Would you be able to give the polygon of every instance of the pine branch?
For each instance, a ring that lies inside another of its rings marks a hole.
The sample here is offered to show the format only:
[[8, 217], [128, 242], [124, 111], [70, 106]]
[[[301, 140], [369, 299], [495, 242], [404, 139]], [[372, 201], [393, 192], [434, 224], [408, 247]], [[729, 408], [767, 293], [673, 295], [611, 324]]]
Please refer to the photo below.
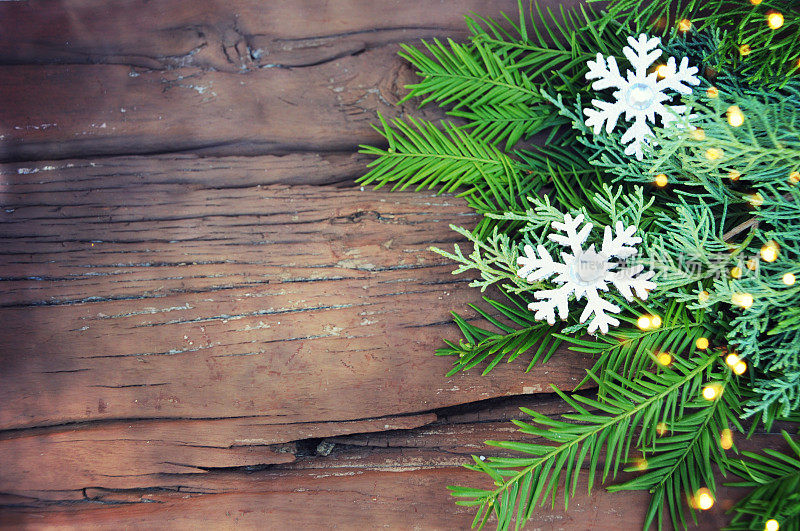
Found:
[[791, 437], [786, 431], [782, 431], [783, 437], [792, 453], [786, 454], [770, 449], [765, 449], [762, 454], [743, 452], [745, 458], [731, 462], [731, 469], [744, 480], [726, 485], [752, 489], [736, 505], [732, 510], [735, 514], [728, 529], [735, 530], [763, 530], [768, 520], [776, 520], [782, 531], [800, 531], [800, 441]]
[[522, 432], [559, 444], [555, 446], [505, 441], [486, 441], [491, 445], [520, 452], [532, 457], [514, 458], [491, 458], [486, 462], [474, 457], [475, 464], [466, 468], [487, 473], [496, 483], [497, 489], [487, 490], [462, 487], [449, 487], [452, 495], [463, 499], [457, 504], [479, 507], [474, 523], [482, 526], [493, 509], [498, 519], [498, 529], [505, 530], [515, 521], [518, 529], [528, 520], [537, 503], [551, 497], [554, 504], [558, 486], [563, 479], [565, 508], [571, 491], [574, 495], [580, 468], [588, 457], [589, 463], [589, 491], [598, 468], [601, 451], [605, 447], [602, 481], [614, 475], [628, 458], [637, 430], [641, 430], [638, 440], [643, 446], [652, 445], [657, 435], [657, 425], [662, 422], [674, 424], [686, 406], [682, 400], [699, 395], [702, 381], [708, 377], [719, 379], [712, 369], [717, 357], [702, 353], [689, 360], [677, 360], [674, 366], [659, 374], [645, 373], [641, 378], [630, 380], [614, 375], [619, 384], [609, 384], [609, 394], [602, 402], [578, 395], [570, 397], [554, 389], [577, 413], [562, 415], [566, 421], [555, 420], [523, 407], [524, 412], [532, 417], [535, 424], [515, 421]]
[[527, 309], [524, 301], [519, 301], [509, 296], [511, 306], [485, 297], [484, 300], [501, 315], [520, 328], [507, 325], [476, 305], [470, 305], [478, 314], [500, 330], [499, 333], [485, 329], [469, 323], [457, 314], [453, 312], [454, 320], [467, 341], [461, 341], [457, 344], [446, 340], [448, 347], [436, 350], [436, 356], [457, 356], [454, 366], [446, 375], [449, 377], [472, 368], [489, 359], [489, 362], [481, 374], [486, 375], [504, 358], [509, 364], [522, 354], [531, 352], [531, 360], [525, 372], [532, 369], [537, 362], [546, 363], [561, 343], [561, 339], [555, 337], [553, 328], [546, 323], [531, 321], [531, 314]]
[[[700, 397], [682, 406], [695, 412], [683, 414], [673, 422], [664, 424], [670, 434], [653, 440], [650, 448], [643, 447], [643, 460], [625, 470], [629, 472], [647, 470], [644, 474], [622, 484], [609, 487], [609, 491], [632, 490], [648, 490], [652, 493], [643, 528], [648, 529], [655, 520], [660, 530], [663, 524], [665, 508], [669, 510], [673, 527], [676, 529], [687, 526], [682, 505], [684, 498], [707, 485], [712, 491], [716, 490], [712, 462], [724, 473], [728, 467], [728, 458], [719, 443], [720, 434], [732, 422], [740, 432], [744, 430], [739, 422], [740, 400], [731, 371], [726, 371], [721, 381], [715, 383], [717, 398], [710, 402]], [[696, 524], [695, 512], [690, 506], [691, 515]]]

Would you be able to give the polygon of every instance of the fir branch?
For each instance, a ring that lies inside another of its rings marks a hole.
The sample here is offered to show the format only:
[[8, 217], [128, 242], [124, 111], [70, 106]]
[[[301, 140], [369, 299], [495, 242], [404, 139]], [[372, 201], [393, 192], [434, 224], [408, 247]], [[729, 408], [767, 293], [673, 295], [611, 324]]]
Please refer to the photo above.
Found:
[[752, 489], [736, 505], [732, 510], [735, 514], [728, 529], [735, 530], [764, 530], [767, 520], [776, 520], [781, 530], [788, 531], [800, 531], [800, 440], [794, 439], [784, 430], [782, 435], [791, 453], [786, 454], [770, 449], [765, 449], [762, 454], [743, 452], [744, 459], [736, 460], [730, 463], [730, 468], [743, 480], [726, 485]]
[[490, 458], [486, 463], [474, 456], [475, 464], [466, 468], [487, 473], [498, 486], [493, 491], [462, 487], [449, 487], [452, 495], [463, 499], [457, 504], [478, 507], [475, 523], [482, 526], [493, 509], [498, 519], [498, 529], [506, 530], [514, 519], [518, 528], [528, 520], [537, 503], [551, 497], [554, 504], [558, 486], [563, 480], [565, 508], [568, 504], [570, 493], [574, 494], [581, 465], [589, 459], [589, 491], [599, 466], [601, 451], [605, 447], [602, 481], [615, 474], [622, 464], [628, 460], [635, 433], [640, 429], [639, 441], [645, 446], [653, 444], [659, 423], [675, 424], [686, 407], [694, 407], [696, 402], [682, 403], [686, 398], [698, 396], [704, 378], [720, 379], [712, 370], [717, 357], [703, 353], [689, 360], [677, 360], [674, 366], [658, 374], [646, 373], [636, 380], [630, 380], [618, 375], [611, 376], [619, 382], [609, 386], [610, 395], [600, 402], [580, 395], [568, 396], [554, 388], [576, 413], [562, 416], [566, 421], [555, 420], [523, 407], [524, 412], [532, 417], [535, 424], [517, 421], [520, 431], [559, 444], [555, 446], [505, 441], [486, 441], [491, 445], [520, 452], [531, 457], [513, 458]]
[[486, 376], [503, 358], [510, 364], [521, 354], [532, 351], [531, 360], [525, 372], [530, 371], [537, 362], [546, 363], [562, 342], [555, 334], [556, 329], [545, 323], [533, 321], [524, 301], [507, 296], [511, 304], [506, 304], [484, 297], [484, 299], [492, 308], [519, 328], [505, 324], [476, 305], [469, 306], [499, 330], [499, 333], [473, 325], [457, 314], [453, 312], [454, 320], [466, 340], [456, 343], [445, 340], [448, 347], [437, 349], [436, 356], [457, 356], [454, 366], [446, 375], [450, 377], [461, 371], [470, 369], [492, 357], [481, 374]]

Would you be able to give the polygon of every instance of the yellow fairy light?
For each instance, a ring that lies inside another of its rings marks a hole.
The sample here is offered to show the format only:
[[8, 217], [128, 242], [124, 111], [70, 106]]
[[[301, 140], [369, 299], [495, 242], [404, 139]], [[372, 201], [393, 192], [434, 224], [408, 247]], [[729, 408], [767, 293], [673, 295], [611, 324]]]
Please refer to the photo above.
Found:
[[754, 207], [758, 207], [762, 206], [764, 202], [764, 198], [761, 194], [757, 192], [757, 193], [746, 196], [749, 203]]
[[672, 357], [670, 353], [666, 352], [661, 352], [657, 357], [658, 363], [664, 366], [668, 366], [672, 361]]
[[770, 241], [762, 247], [760, 251], [760, 255], [763, 260], [767, 262], [773, 262], [777, 259], [778, 255], [779, 247], [777, 243], [773, 241]]
[[664, 422], [658, 422], [656, 426], [656, 431], [658, 436], [662, 436], [666, 434], [668, 430], [668, 425]]
[[708, 148], [705, 153], [705, 157], [709, 160], [713, 161], [722, 158], [723, 154], [722, 150], [718, 148]]
[[655, 315], [651, 317], [651, 327], [655, 329], [660, 327], [662, 323], [662, 318], [661, 320], [660, 316]]
[[702, 391], [702, 395], [705, 399], [710, 401], [714, 400], [720, 396], [722, 392], [722, 387], [717, 383], [712, 383], [705, 386]]
[[720, 446], [726, 450], [730, 449], [733, 445], [733, 435], [731, 429], [726, 428], [721, 431], [720, 436]]
[[779, 523], [778, 521], [774, 519], [770, 519], [765, 522], [765, 525], [764, 530], [767, 531], [778, 531], [780, 527]]
[[763, 0], [750, 0], [750, 3], [753, 5], [757, 5], [761, 4]]
[[662, 173], [657, 175], [656, 176], [654, 182], [658, 187], [665, 187], [668, 183], [668, 179], [666, 175]]
[[753, 296], [749, 293], [733, 293], [731, 298], [731, 302], [736, 305], [744, 309], [748, 309], [753, 305], [754, 301]]
[[741, 361], [732, 367], [733, 372], [737, 375], [741, 375], [745, 373], [747, 369], [747, 364], [743, 361]]
[[800, 180], [800, 172], [798, 171], [794, 171], [790, 173], [788, 180], [790, 184], [797, 184]]
[[637, 322], [637, 326], [642, 330], [646, 330], [651, 328], [652, 324], [650, 317], [646, 315], [643, 315], [638, 318]]
[[692, 22], [688, 19], [684, 19], [679, 22], [678, 27], [679, 31], [684, 32], [686, 32], [690, 30], [692, 26]]
[[710, 343], [708, 339], [704, 337], [701, 337], [696, 340], [696, 345], [695, 343], [696, 348], [700, 350], [704, 350], [708, 348]]
[[755, 271], [757, 267], [757, 263], [755, 259], [753, 258], [747, 260], [745, 264], [748, 269], [752, 271]]
[[788, 286], [791, 286], [795, 284], [796, 278], [794, 274], [789, 272], [790, 273], [785, 273], [782, 278], [783, 283]]
[[718, 97], [719, 93], [719, 91], [716, 87], [712, 86], [708, 88], [706, 92], [708, 97], [710, 98], [714, 98]]
[[709, 300], [710, 296], [709, 292], [704, 290], [698, 293], [698, 300], [701, 304]]
[[750, 54], [752, 50], [751, 51], [751, 47], [747, 44], [742, 44], [739, 48], [739, 52], [741, 56], [746, 56]]
[[714, 498], [711, 492], [706, 488], [700, 488], [695, 494], [692, 501], [694, 507], [702, 510], [707, 510], [712, 508], [715, 502]]
[[725, 357], [725, 362], [728, 366], [732, 368], [738, 363], [741, 361], [739, 357], [736, 354], [732, 353]]
[[782, 27], [784, 23], [784, 19], [783, 15], [779, 12], [772, 11], [767, 14], [767, 23], [770, 28], [774, 30]]
[[737, 266], [736, 266], [732, 268], [730, 272], [730, 276], [735, 279], [738, 279], [742, 277], [742, 273], [743, 273], [741, 268]]
[[706, 139], [706, 135], [703, 129], [701, 128], [696, 128], [691, 131], [690, 135], [694, 140], [698, 141], [702, 141]]
[[729, 124], [733, 127], [737, 127], [741, 126], [744, 122], [744, 115], [739, 107], [734, 105], [727, 108], [727, 119]]
[[728, 178], [732, 181], [735, 182], [739, 180], [741, 176], [741, 173], [735, 170], [731, 170], [728, 174]]
[[633, 465], [636, 470], [641, 471], [647, 470], [648, 466], [648, 461], [644, 458], [637, 458], [633, 460]]
[[658, 78], [662, 79], [666, 77], [668, 75], [669, 71], [667, 65], [663, 64], [661, 64], [656, 67], [655, 71], [658, 77]]

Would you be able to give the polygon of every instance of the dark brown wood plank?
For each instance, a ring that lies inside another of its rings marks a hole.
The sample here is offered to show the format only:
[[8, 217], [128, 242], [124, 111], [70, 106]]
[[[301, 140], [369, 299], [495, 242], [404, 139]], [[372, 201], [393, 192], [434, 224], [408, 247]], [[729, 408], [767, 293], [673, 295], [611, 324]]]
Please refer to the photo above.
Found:
[[419, 412], [502, 395], [547, 392], [549, 382], [566, 388], [576, 385], [590, 361], [569, 352], [526, 374], [524, 359], [495, 369], [494, 378], [483, 378], [476, 372], [445, 378], [449, 360], [432, 356], [442, 337], [456, 337], [448, 312], [478, 301], [481, 295], [450, 273], [452, 266], [427, 249], [432, 245], [450, 246], [455, 239], [447, 224], [471, 224], [475, 219], [462, 200], [423, 193], [393, 193], [319, 187], [273, 185], [226, 188], [223, 180], [214, 188], [205, 187], [225, 160], [217, 158], [194, 184], [150, 182], [145, 178], [89, 179], [56, 169], [22, 174], [15, 165], [6, 166], [1, 230], [0, 318], [3, 322], [0, 427], [8, 429], [107, 419], [260, 417], [266, 423], [345, 421]]
[[185, 2], [178, 0], [117, 0], [99, 3], [88, 0], [68, 0], [56, 4], [34, 0], [26, 2], [5, 2], [0, 5], [0, 19], [15, 22], [6, 26], [0, 38], [0, 61], [7, 64], [67, 63], [72, 64], [108, 63], [158, 69], [192, 66], [236, 73], [255, 68], [311, 66], [387, 44], [437, 37], [463, 38], [468, 34], [462, 17], [474, 11], [484, 16], [499, 17], [502, 10], [515, 16], [518, 4], [512, 0], [489, 2], [478, 0], [458, 0], [444, 3], [414, 1], [358, 0], [344, 2], [306, 1], [302, 2], [280, 1], [234, 0], [223, 2], [208, 0]]
[[213, 155], [280, 154], [303, 151], [354, 151], [359, 144], [382, 141], [370, 125], [376, 122], [376, 110], [391, 118], [409, 112], [434, 120], [444, 116], [434, 105], [418, 111], [414, 102], [395, 106], [407, 92], [404, 86], [418, 80], [410, 66], [397, 56], [399, 42], [417, 42], [421, 38], [466, 36], [463, 17], [472, 10], [496, 18], [501, 10], [516, 14], [516, 3], [463, 0], [453, 3], [339, 2], [227, 2], [133, 1], [102, 3], [76, 0], [62, 3], [0, 2], [0, 19], [16, 21], [0, 38], [0, 97], [0, 160], [33, 160], [100, 155], [157, 153], [191, 150]]

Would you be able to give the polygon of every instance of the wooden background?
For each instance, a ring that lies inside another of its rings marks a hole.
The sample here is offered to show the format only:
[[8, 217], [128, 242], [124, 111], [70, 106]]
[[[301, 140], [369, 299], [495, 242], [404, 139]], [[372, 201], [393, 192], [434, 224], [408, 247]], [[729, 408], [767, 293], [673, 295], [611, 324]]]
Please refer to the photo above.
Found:
[[[465, 38], [463, 16], [473, 10], [488, 16], [516, 12], [515, 1], [440, 1], [65, 0], [0, 2], [0, 281], [0, 523], [14, 527], [213, 527], [464, 528], [471, 522], [471, 511], [454, 506], [444, 487], [449, 484], [481, 484], [482, 478], [459, 468], [473, 453], [491, 455], [482, 440], [515, 437], [509, 421], [523, 404], [557, 415], [561, 406], [548, 392], [550, 383], [570, 389], [592, 361], [566, 351], [526, 375], [524, 358], [482, 377], [477, 372], [444, 378], [450, 361], [432, 356], [442, 337], [457, 337], [448, 312], [481, 299], [429, 246], [457, 242], [449, 223], [469, 226], [476, 221], [464, 202], [451, 196], [364, 190], [352, 183], [366, 168], [356, 146], [381, 140], [370, 127], [377, 113], [441, 117], [437, 109], [396, 104], [415, 75], [396, 55], [399, 43], [434, 37]], [[641, 525], [646, 494], [586, 494], [583, 489], [567, 514], [559, 507], [537, 511], [531, 529], [634, 529]], [[701, 521], [711, 529], [724, 520], [725, 496]]]

